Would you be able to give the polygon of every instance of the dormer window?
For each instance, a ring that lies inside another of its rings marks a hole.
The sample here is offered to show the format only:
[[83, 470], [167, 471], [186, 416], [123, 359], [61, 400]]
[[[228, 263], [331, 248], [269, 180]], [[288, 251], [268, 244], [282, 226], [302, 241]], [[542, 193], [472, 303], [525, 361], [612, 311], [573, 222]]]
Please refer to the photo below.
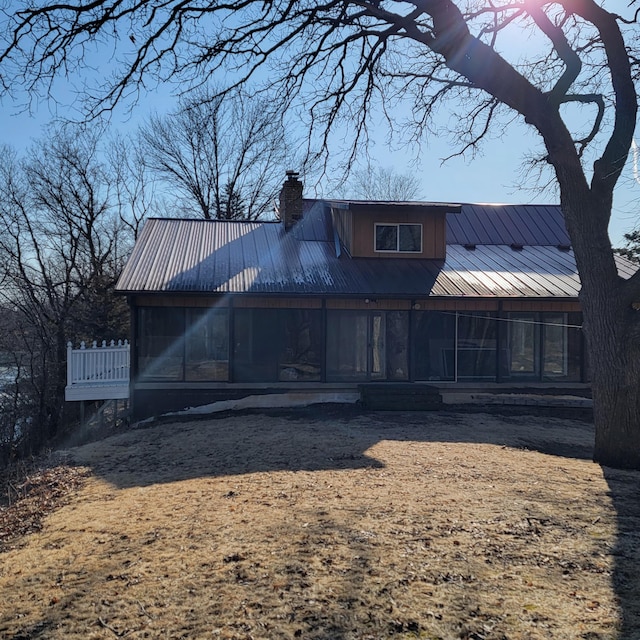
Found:
[[375, 252], [389, 252], [422, 253], [422, 224], [375, 224]]

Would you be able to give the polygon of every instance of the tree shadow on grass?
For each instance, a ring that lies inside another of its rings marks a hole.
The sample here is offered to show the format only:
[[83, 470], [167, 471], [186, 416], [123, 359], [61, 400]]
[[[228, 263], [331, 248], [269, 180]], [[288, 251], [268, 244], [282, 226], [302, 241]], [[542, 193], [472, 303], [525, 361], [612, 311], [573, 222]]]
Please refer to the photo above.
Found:
[[617, 533], [615, 547], [608, 552], [614, 557], [614, 566], [612, 579], [614, 588], [619, 601], [622, 617], [621, 631], [617, 640], [637, 640], [640, 636], [640, 476], [638, 472], [615, 470], [602, 466], [603, 474], [607, 482], [611, 499], [616, 512]]
[[559, 434], [556, 421], [566, 416], [548, 414], [543, 410], [536, 414], [539, 419], [534, 433], [530, 423], [518, 424], [518, 416], [532, 416], [531, 408], [521, 410], [491, 408], [486, 412], [504, 419], [516, 418], [512, 428], [496, 432], [491, 421], [476, 420], [472, 430], [462, 425], [467, 408], [434, 412], [365, 412], [353, 405], [315, 405], [311, 407], [283, 410], [249, 410], [178, 419], [169, 418], [139, 427], [103, 441], [92, 442], [73, 453], [74, 461], [92, 467], [94, 473], [120, 488], [151, 485], [203, 477], [217, 477], [251, 473], [279, 471], [305, 471], [378, 468], [384, 465], [367, 453], [380, 440], [483, 443], [536, 451], [550, 455], [591, 460], [592, 427], [586, 419], [578, 421], [575, 411], [565, 417], [573, 418], [572, 427]]
[[[367, 579], [376, 569], [378, 559], [374, 543], [360, 535], [353, 523], [323, 517], [322, 512], [311, 523], [291, 528], [289, 544], [297, 548], [296, 556], [279, 556], [269, 561], [277, 545], [267, 543], [256, 555], [244, 552], [225, 555], [223, 548], [203, 549], [196, 539], [185, 555], [172, 560], [168, 554], [172, 541], [159, 537], [144, 542], [150, 552], [162, 553], [165, 557], [162, 576], [151, 574], [143, 568], [149, 559], [127, 539], [104, 536], [98, 552], [77, 557], [72, 570], [58, 574], [55, 586], [50, 587], [51, 597], [47, 602], [35, 602], [32, 588], [33, 574], [25, 575], [18, 585], [30, 596], [10, 613], [17, 622], [9, 622], [0, 615], [0, 636], [17, 640], [47, 640], [71, 637], [151, 637], [196, 638], [207, 637], [242, 638], [265, 637], [325, 640], [384, 637], [423, 637], [412, 634], [420, 630], [419, 616], [397, 611], [390, 615], [393, 591], [399, 585], [387, 581], [388, 605], [383, 609], [375, 597], [375, 587], [366, 589]], [[198, 600], [193, 571], [206, 575], [206, 594]], [[331, 576], [331, 589], [318, 589], [313, 582]], [[35, 580], [47, 579], [47, 567], [42, 567]], [[40, 615], [29, 617], [32, 609], [40, 609]], [[364, 627], [375, 633], [362, 635]]]
[[[381, 441], [488, 444], [580, 460], [591, 460], [593, 428], [586, 415], [565, 415], [528, 408], [523, 410], [485, 409], [493, 415], [477, 412], [470, 422], [463, 409], [434, 412], [363, 412], [352, 406], [317, 406], [306, 409], [234, 413], [185, 422], [160, 423], [128, 432], [102, 442], [93, 443], [71, 453], [77, 463], [91, 466], [94, 473], [118, 488], [144, 487], [196, 478], [222, 478], [255, 473], [361, 469], [384, 470], [384, 462], [377, 459], [372, 449]], [[603, 549], [603, 555], [613, 556], [613, 582], [622, 615], [620, 640], [634, 640], [640, 631], [640, 526], [640, 496], [637, 473], [613, 471], [605, 468], [603, 472], [616, 512], [618, 532], [615, 549]], [[327, 524], [320, 513], [308, 515], [307, 529], [293, 526], [290, 533], [308, 541], [315, 536], [314, 557], [317, 561], [321, 543], [329, 534], [349, 540], [353, 552], [345, 561], [342, 598], [329, 613], [305, 613], [298, 630], [315, 638], [349, 638], [358, 622], [348, 609], [356, 602], [364, 603], [363, 587], [367, 579], [367, 544], [353, 539], [355, 524], [346, 521]], [[295, 602], [305, 601], [305, 569], [282, 561], [283, 600], [300, 591]], [[412, 633], [421, 628], [415, 618], [396, 621], [386, 632]], [[235, 570], [251, 592], [251, 572], [241, 566], [245, 559], [230, 554]], [[587, 631], [575, 637], [593, 640], [606, 636]], [[559, 427], [559, 421], [568, 417], [575, 418]], [[495, 417], [501, 418], [502, 426], [496, 430]]]

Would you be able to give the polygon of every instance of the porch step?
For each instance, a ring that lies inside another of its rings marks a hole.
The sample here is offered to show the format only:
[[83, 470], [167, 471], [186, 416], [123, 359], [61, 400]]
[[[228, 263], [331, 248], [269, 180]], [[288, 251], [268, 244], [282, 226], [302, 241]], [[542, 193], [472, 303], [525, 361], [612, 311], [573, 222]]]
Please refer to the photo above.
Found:
[[367, 383], [358, 385], [362, 405], [365, 409], [376, 410], [392, 410], [396, 411], [409, 410], [439, 410], [443, 405], [442, 395], [437, 387], [422, 384], [400, 383]]

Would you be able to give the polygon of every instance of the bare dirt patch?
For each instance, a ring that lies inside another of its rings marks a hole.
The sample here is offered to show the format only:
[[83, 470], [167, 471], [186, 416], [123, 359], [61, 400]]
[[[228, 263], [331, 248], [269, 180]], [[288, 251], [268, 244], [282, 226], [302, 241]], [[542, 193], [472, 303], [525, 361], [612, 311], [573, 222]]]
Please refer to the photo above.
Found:
[[305, 411], [230, 416], [137, 429], [68, 451], [66, 466], [92, 472], [67, 498], [67, 504], [45, 517], [41, 530], [22, 538], [21, 545], [0, 555], [0, 637], [17, 639], [154, 638], [309, 638], [316, 639], [439, 638], [445, 639], [580, 638], [587, 640], [640, 637], [640, 510], [639, 473], [606, 470], [589, 461], [593, 429], [587, 422], [532, 415], [499, 416], [486, 413], [367, 413], [326, 407]]

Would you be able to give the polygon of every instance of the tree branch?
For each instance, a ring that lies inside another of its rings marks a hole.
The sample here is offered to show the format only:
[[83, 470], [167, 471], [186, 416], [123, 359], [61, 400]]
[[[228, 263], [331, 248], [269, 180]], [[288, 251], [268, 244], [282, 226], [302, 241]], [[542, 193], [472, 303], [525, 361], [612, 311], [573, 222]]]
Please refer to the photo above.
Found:
[[565, 104], [575, 102], [586, 104], [596, 104], [598, 111], [590, 132], [587, 136], [574, 142], [579, 148], [578, 152], [579, 156], [582, 156], [587, 146], [595, 137], [600, 130], [605, 110], [604, 96], [598, 94], [584, 94], [580, 95], [565, 95], [559, 99], [559, 104]]
[[621, 173], [628, 154], [635, 128], [637, 111], [637, 96], [633, 82], [630, 63], [626, 47], [615, 16], [599, 6], [592, 0], [562, 0], [563, 6], [592, 23], [599, 33], [606, 55], [615, 97], [615, 117], [613, 130], [602, 156], [594, 164], [594, 173], [590, 186], [597, 198], [607, 203], [611, 202], [613, 189]]
[[579, 75], [582, 68], [582, 63], [579, 57], [569, 44], [561, 28], [552, 23], [547, 14], [536, 3], [532, 2], [527, 5], [527, 11], [541, 30], [551, 41], [555, 50], [565, 64], [565, 71], [548, 94], [550, 103], [555, 106], [560, 104]]

